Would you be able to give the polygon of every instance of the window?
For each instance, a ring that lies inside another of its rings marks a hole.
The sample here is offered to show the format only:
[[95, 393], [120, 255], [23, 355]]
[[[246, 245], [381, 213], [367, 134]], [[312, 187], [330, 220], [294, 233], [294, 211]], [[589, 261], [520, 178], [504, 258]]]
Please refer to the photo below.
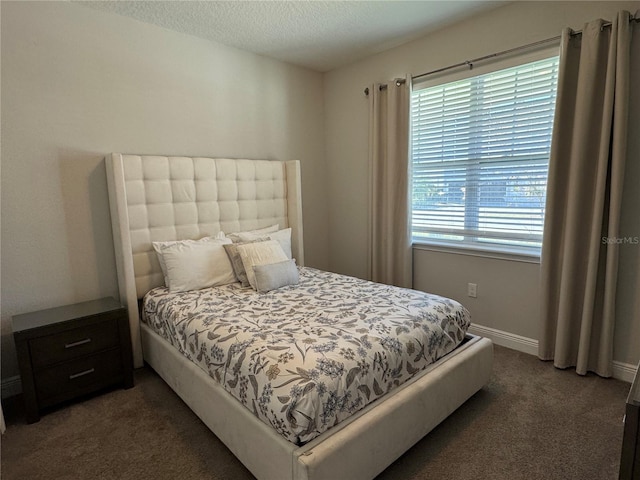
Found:
[[412, 140], [412, 234], [414, 243], [442, 244], [539, 255], [542, 239], [548, 166], [556, 96], [558, 56], [439, 85], [414, 86], [411, 102]]

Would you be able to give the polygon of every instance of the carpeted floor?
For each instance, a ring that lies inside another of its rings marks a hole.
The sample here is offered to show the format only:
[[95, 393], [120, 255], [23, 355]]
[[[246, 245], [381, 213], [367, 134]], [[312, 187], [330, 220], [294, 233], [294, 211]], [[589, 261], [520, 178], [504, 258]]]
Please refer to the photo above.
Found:
[[[379, 476], [378, 480], [419, 479], [600, 480], [617, 479], [626, 398], [630, 385], [620, 381], [593, 376], [579, 377], [572, 371], [560, 371], [532, 356], [496, 346], [494, 373], [489, 384]], [[19, 403], [9, 401], [3, 402], [8, 429], [1, 439], [1, 476], [3, 480], [80, 479], [182, 479], [240, 480], [254, 478], [163, 382], [152, 370], [146, 368], [136, 371], [136, 386], [129, 390], [115, 390], [50, 412], [37, 423], [26, 426]]]

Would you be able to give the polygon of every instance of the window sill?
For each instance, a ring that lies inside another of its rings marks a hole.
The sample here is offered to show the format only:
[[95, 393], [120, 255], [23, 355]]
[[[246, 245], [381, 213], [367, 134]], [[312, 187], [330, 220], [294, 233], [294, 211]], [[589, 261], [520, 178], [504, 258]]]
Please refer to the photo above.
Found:
[[540, 255], [526, 252], [507, 251], [488, 248], [484, 249], [480, 247], [475, 247], [447, 244], [438, 244], [418, 243], [414, 242], [411, 247], [415, 250], [421, 250], [452, 254], [473, 256], [487, 258], [525, 263], [540, 264]]

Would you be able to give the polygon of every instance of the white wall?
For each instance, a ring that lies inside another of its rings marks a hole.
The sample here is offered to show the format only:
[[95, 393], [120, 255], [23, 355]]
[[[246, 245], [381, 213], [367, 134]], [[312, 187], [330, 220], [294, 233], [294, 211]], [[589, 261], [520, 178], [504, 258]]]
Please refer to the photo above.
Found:
[[217, 44], [69, 2], [1, 2], [2, 191], [1, 266], [2, 379], [18, 374], [10, 326], [12, 314], [118, 294], [103, 157], [109, 152], [173, 154], [302, 160], [302, 173], [306, 262], [324, 269], [328, 264], [326, 168], [324, 158], [322, 75]]
[[[330, 266], [332, 270], [366, 278], [367, 204], [368, 100], [363, 94], [364, 86], [411, 74], [417, 74], [503, 50], [559, 35], [564, 26], [581, 29], [585, 22], [598, 18], [612, 19], [617, 11], [624, 9], [634, 12], [640, 7], [640, 2], [515, 2], [442, 29], [417, 40], [343, 68], [325, 74], [325, 113], [326, 155], [330, 204]], [[462, 300], [469, 308], [476, 323], [513, 334], [537, 340], [539, 328], [539, 265], [419, 250], [414, 250], [414, 271], [415, 287]], [[640, 358], [640, 311], [639, 246], [624, 246], [621, 252], [621, 265], [618, 301], [618, 320], [615, 336], [614, 359], [626, 363], [637, 363]], [[640, 175], [638, 133], [640, 126], [640, 96], [636, 88], [631, 99], [632, 121], [630, 128], [630, 144], [622, 230], [627, 235], [640, 235], [640, 218], [638, 214]], [[467, 282], [478, 283], [478, 298], [470, 299], [466, 294]], [[635, 54], [635, 85], [640, 84], [639, 64], [640, 55]]]
[[[472, 321], [477, 324], [529, 338], [536, 338], [538, 334], [538, 321], [539, 309], [535, 299], [539, 294], [539, 264], [524, 262], [424, 250], [416, 248], [414, 252], [414, 288], [452, 298], [464, 304], [472, 314]], [[472, 298], [467, 295], [467, 283], [475, 283], [477, 287], [477, 298]], [[514, 323], [523, 316], [532, 320], [518, 323], [519, 330], [514, 329]]]

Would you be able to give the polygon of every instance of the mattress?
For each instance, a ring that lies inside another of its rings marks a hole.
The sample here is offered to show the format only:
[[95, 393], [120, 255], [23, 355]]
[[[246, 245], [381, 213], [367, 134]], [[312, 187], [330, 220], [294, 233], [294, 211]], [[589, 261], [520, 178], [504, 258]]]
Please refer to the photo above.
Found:
[[164, 287], [154, 288], [144, 297], [142, 318], [150, 327], [201, 368], [255, 415], [293, 444], [302, 445], [418, 374], [429, 365], [453, 350], [461, 343], [470, 324], [470, 313], [456, 301], [427, 293], [385, 285], [305, 267], [299, 267], [300, 283], [261, 294], [237, 283], [190, 292], [171, 293]]

